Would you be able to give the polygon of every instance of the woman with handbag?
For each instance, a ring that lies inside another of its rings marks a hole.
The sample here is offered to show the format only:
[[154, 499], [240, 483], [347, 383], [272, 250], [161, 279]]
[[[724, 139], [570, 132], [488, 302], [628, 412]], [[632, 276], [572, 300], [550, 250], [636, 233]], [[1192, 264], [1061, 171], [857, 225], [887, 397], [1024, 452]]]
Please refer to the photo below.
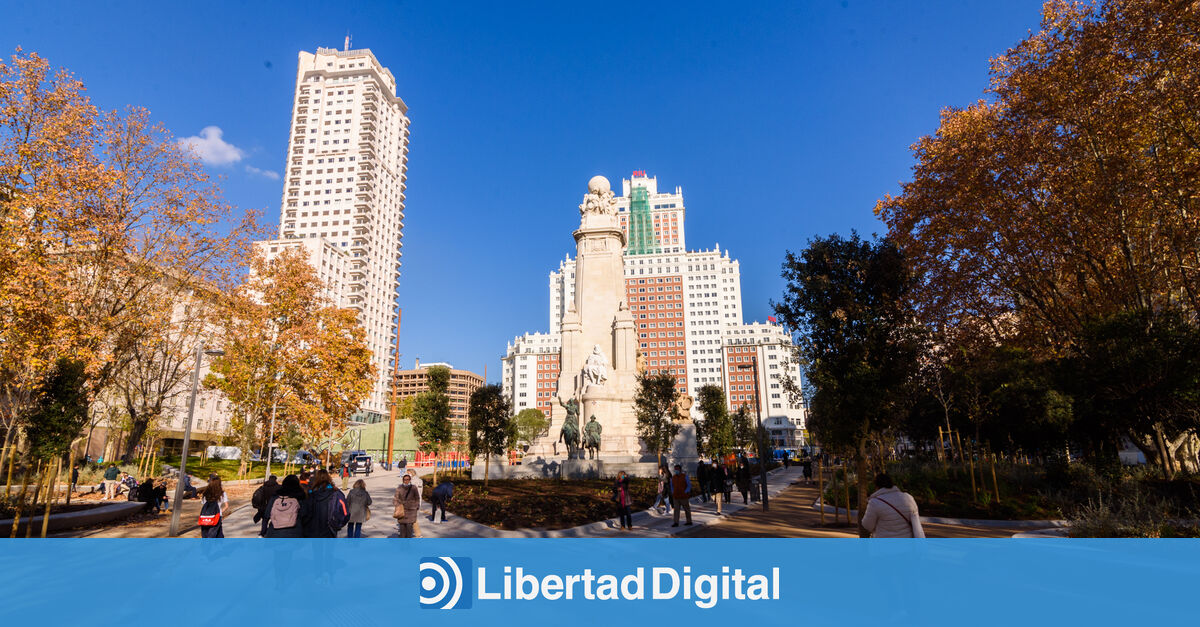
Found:
[[399, 527], [400, 537], [409, 538], [413, 537], [413, 527], [416, 522], [419, 509], [420, 499], [418, 488], [413, 485], [411, 476], [405, 473], [402, 477], [402, 482], [394, 494], [393, 499], [394, 510], [393, 515], [397, 520]]
[[365, 488], [365, 480], [359, 479], [354, 484], [347, 497], [350, 513], [348, 525], [347, 538], [362, 538], [362, 524], [370, 519], [370, 506], [372, 502], [372, 498]]
[[221, 479], [214, 474], [210, 479], [204, 490], [200, 491], [201, 505], [201, 510], [198, 522], [201, 530], [201, 538], [224, 538], [222, 523], [228, 507], [228, 498], [222, 486]]

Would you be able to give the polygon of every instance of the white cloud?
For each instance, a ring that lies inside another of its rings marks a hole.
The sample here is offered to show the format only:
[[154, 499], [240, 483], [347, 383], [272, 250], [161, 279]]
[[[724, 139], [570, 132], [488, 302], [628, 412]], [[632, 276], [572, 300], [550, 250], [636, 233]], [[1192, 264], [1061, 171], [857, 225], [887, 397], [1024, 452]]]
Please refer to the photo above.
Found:
[[246, 155], [243, 150], [227, 142], [222, 139], [223, 132], [221, 128], [216, 126], [208, 126], [203, 129], [198, 136], [185, 137], [178, 140], [181, 146], [192, 149], [200, 160], [208, 165], [228, 165], [241, 160]]
[[260, 169], [249, 165], [245, 166], [245, 171], [252, 174], [258, 175], [271, 180], [278, 180], [280, 177], [279, 173], [274, 171]]

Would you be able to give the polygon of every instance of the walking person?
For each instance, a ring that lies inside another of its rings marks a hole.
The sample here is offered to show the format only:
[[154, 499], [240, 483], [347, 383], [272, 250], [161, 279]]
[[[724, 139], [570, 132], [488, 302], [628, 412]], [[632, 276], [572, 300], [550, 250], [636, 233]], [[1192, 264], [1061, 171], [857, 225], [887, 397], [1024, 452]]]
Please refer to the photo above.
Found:
[[[417, 500], [418, 498], [417, 507], [419, 511], [423, 503], [423, 481], [418, 475], [416, 469], [408, 469], [407, 474], [411, 479], [412, 485], [416, 488]], [[412, 525], [412, 537], [422, 538], [417, 518], [414, 518]]]
[[661, 505], [665, 505], [665, 511], [666, 515], [671, 515], [672, 508], [670, 503], [672, 499], [670, 481], [671, 476], [666, 466], [660, 466], [658, 470], [658, 486], [657, 497], [653, 507], [663, 514]]
[[199, 520], [202, 538], [224, 538], [223, 529], [223, 521], [228, 509], [228, 498], [226, 493], [223, 489], [221, 480], [218, 475], [210, 478], [206, 487], [200, 491], [201, 509]]
[[365, 488], [365, 480], [359, 479], [354, 484], [347, 497], [350, 513], [348, 525], [347, 538], [362, 538], [362, 524], [370, 519], [370, 506], [372, 502], [372, 498]]
[[629, 478], [624, 470], [618, 472], [613, 488], [613, 494], [612, 499], [616, 505], [621, 531], [627, 531], [632, 530], [631, 500], [629, 490]]
[[412, 484], [412, 476], [406, 473], [402, 477], [402, 483], [397, 488], [393, 496], [393, 504], [394, 510], [393, 515], [397, 520], [399, 528], [400, 538], [413, 538], [413, 529], [419, 509], [420, 498], [418, 489]]
[[729, 479], [728, 472], [723, 462], [714, 459], [714, 464], [709, 473], [709, 487], [713, 495], [716, 506], [716, 512], [719, 516], [722, 512], [722, 505], [723, 497], [727, 498], [726, 493], [726, 481]]
[[749, 465], [747, 461], [743, 460], [737, 468], [735, 480], [738, 490], [743, 497], [744, 504], [748, 504], [751, 479]]
[[80, 466], [82, 465], [77, 464], [72, 468], [71, 475], [71, 479], [70, 492], [74, 493], [78, 491], [78, 480], [80, 472]]
[[266, 538], [303, 538], [303, 531], [300, 521], [299, 512], [303, 501], [307, 499], [307, 494], [300, 484], [297, 475], [288, 474], [284, 479], [280, 487], [268, 502], [266, 506], [266, 517], [264, 522], [267, 524]]
[[349, 513], [344, 493], [332, 484], [332, 478], [327, 470], [321, 469], [316, 471], [312, 477], [307, 497], [302, 503], [300, 514], [304, 537], [309, 538], [336, 538], [349, 519]]
[[686, 515], [686, 525], [692, 525], [692, 515], [690, 507], [690, 498], [692, 490], [692, 485], [688, 476], [683, 470], [681, 464], [676, 464], [674, 468], [675, 471], [670, 480], [672, 493], [672, 497], [675, 507], [673, 517], [673, 527], [679, 526], [679, 520], [680, 512], [683, 511]]
[[861, 523], [863, 528], [874, 538], [925, 538], [915, 498], [895, 487], [893, 480], [885, 472], [876, 476], [874, 481], [877, 490], [871, 494]]
[[446, 518], [446, 506], [453, 497], [453, 483], [447, 480], [438, 484], [432, 492], [431, 505], [431, 513], [430, 520], [434, 521], [439, 507], [441, 511], [441, 522], [445, 522]]
[[711, 468], [702, 458], [698, 460], [696, 469], [697, 477], [697, 481], [702, 502], [707, 503], [709, 500], [710, 484], [709, 486]]
[[813, 473], [813, 463], [811, 457], [806, 457], [802, 463], [802, 470], [803, 476], [807, 484], [811, 485]]
[[261, 523], [259, 537], [266, 537], [268, 521], [267, 508], [274, 494], [279, 490], [280, 486], [275, 475], [270, 475], [265, 483], [253, 492], [251, 504], [256, 511], [253, 521]]
[[110, 464], [103, 474], [103, 479], [102, 483], [104, 488], [104, 495], [101, 500], [103, 501], [115, 498], [117, 494], [118, 478], [120, 472], [115, 464]]

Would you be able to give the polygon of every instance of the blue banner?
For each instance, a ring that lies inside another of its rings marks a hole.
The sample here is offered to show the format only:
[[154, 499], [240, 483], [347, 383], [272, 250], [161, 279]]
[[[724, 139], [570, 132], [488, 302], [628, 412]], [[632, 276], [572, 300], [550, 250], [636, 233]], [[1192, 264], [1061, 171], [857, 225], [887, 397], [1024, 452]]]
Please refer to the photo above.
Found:
[[716, 620], [889, 625], [1136, 624], [1193, 616], [1192, 600], [1200, 567], [1200, 542], [1189, 540], [968, 540], [880, 541], [804, 539], [692, 540], [651, 539], [239, 540], [62, 540], [6, 541], [0, 551], [0, 579], [5, 617], [19, 623], [90, 625], [115, 623], [180, 625], [251, 624], [394, 625], [416, 619], [439, 625], [520, 624], [607, 625], [644, 621], [694, 625]]

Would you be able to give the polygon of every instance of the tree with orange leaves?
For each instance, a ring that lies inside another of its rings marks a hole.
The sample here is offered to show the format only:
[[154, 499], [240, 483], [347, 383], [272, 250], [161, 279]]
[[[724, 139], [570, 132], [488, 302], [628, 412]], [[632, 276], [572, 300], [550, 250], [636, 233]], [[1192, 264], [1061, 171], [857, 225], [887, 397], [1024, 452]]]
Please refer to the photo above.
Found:
[[[1155, 320], [1181, 318], [1194, 329], [1200, 320], [1200, 46], [1200, 4], [1186, 0], [1100, 0], [1090, 3], [1050, 0], [1044, 5], [1042, 29], [992, 61], [990, 97], [964, 109], [945, 109], [937, 133], [916, 142], [914, 176], [898, 196], [885, 196], [875, 208], [921, 281], [914, 297], [923, 320], [937, 335], [936, 345], [984, 354], [1003, 342], [1026, 348], [1041, 360], [1084, 356], [1095, 329], [1147, 320], [1138, 337], [1156, 337]], [[1123, 432], [1169, 473], [1179, 444], [1194, 440], [1198, 424], [1193, 412], [1190, 422], [1147, 415], [1126, 417]], [[1131, 384], [1108, 400], [1141, 393]], [[1077, 408], [1088, 410], [1089, 398], [1077, 398]], [[1147, 429], [1155, 435], [1157, 445], [1147, 443]], [[1144, 365], [1131, 367], [1130, 376], [1146, 369]], [[1090, 420], [1104, 423], [1093, 410]]]
[[242, 453], [242, 474], [252, 446], [264, 433], [273, 408], [277, 417], [277, 434], [293, 425], [310, 444], [344, 430], [346, 421], [370, 391], [374, 374], [362, 326], [357, 322], [356, 311], [334, 307], [324, 294], [325, 287], [300, 250], [288, 247], [270, 261], [261, 256], [254, 258], [250, 274], [220, 310], [221, 346], [226, 354], [213, 364], [205, 385], [222, 391], [234, 406], [233, 424]]
[[[0, 413], [10, 437], [19, 427], [18, 418], [34, 401], [36, 385], [62, 357], [83, 363], [87, 397], [101, 406], [119, 404], [115, 385], [127, 372], [131, 353], [174, 319], [177, 306], [199, 289], [219, 289], [240, 264], [255, 226], [255, 213], [239, 215], [220, 196], [197, 160], [140, 109], [104, 113], [87, 101], [82, 84], [65, 71], [53, 72], [45, 58], [18, 50], [7, 65], [0, 63], [0, 400]], [[134, 427], [143, 430], [152, 416], [134, 416]]]

